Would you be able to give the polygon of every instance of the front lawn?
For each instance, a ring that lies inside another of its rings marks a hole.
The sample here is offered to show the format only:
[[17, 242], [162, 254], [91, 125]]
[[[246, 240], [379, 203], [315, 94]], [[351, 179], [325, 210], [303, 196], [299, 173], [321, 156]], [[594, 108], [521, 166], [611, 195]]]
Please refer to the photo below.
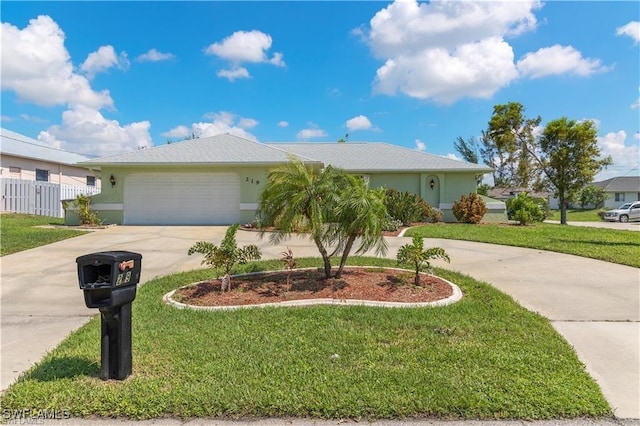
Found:
[[[572, 222], [601, 222], [602, 220], [598, 215], [599, 209], [568, 209], [567, 212], [567, 221]], [[551, 210], [551, 216], [547, 219], [560, 221], [560, 210]]]
[[43, 228], [38, 226], [47, 225], [62, 225], [64, 219], [42, 216], [7, 213], [0, 215], [0, 230], [1, 240], [0, 255], [2, 256], [21, 251], [45, 245], [62, 240], [85, 234], [85, 232], [73, 230], [56, 228]]
[[636, 267], [640, 267], [640, 232], [550, 224], [540, 224], [529, 226], [522, 226], [499, 224], [447, 224], [439, 223], [420, 226], [411, 229], [406, 232], [406, 236], [419, 235], [426, 238], [439, 238], [472, 241], [538, 249], [570, 254]]
[[[569, 345], [554, 331], [548, 320], [519, 306], [512, 299], [484, 283], [450, 271], [436, 270], [437, 274], [459, 285], [465, 298], [449, 307], [398, 309], [346, 306], [323, 306], [300, 308], [273, 308], [208, 312], [175, 309], [162, 303], [161, 298], [169, 290], [213, 276], [210, 270], [198, 270], [155, 279], [142, 286], [133, 307], [133, 375], [125, 381], [103, 381], [98, 378], [100, 363], [100, 320], [95, 318], [72, 335], [8, 389], [2, 400], [3, 409], [66, 409], [74, 416], [93, 416], [143, 418], [174, 417], [290, 417], [374, 419], [423, 417], [477, 419], [544, 419], [610, 416], [610, 407]], [[352, 258], [350, 264], [396, 266], [392, 259]], [[282, 267], [279, 261], [257, 262], [251, 270]], [[299, 267], [322, 265], [320, 259], [299, 259]]]

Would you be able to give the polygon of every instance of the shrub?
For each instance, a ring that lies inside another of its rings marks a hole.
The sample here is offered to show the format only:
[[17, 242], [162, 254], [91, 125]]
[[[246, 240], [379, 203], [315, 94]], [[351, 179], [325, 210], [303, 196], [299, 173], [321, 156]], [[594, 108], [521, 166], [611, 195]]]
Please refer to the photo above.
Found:
[[219, 247], [210, 242], [204, 241], [199, 241], [188, 250], [188, 256], [197, 253], [203, 254], [205, 258], [202, 262], [216, 269], [222, 269], [225, 274], [222, 281], [222, 290], [231, 290], [231, 285], [230, 276], [232, 268], [236, 265], [241, 264], [245, 264], [252, 260], [258, 260], [262, 257], [258, 246], [252, 244], [239, 248], [236, 241], [235, 237], [238, 227], [237, 223], [229, 227]]
[[415, 285], [419, 285], [419, 272], [424, 269], [431, 270], [431, 265], [429, 260], [439, 258], [449, 262], [450, 260], [448, 255], [443, 248], [436, 247], [424, 250], [424, 241], [422, 237], [416, 234], [412, 239], [412, 244], [405, 244], [398, 250], [397, 259], [398, 264], [409, 264], [414, 268], [415, 272], [414, 281]]
[[392, 232], [396, 231], [403, 225], [402, 221], [395, 219], [389, 215], [388, 215], [383, 219], [382, 224], [382, 229], [383, 231]]
[[91, 198], [90, 196], [83, 194], [79, 194], [73, 202], [73, 205], [76, 210], [79, 217], [82, 225], [93, 225], [91, 226], [99, 225], [101, 222], [96, 212], [93, 211], [90, 206]]
[[454, 202], [452, 210], [458, 222], [476, 224], [480, 222], [488, 210], [485, 203], [480, 196], [475, 193], [470, 193], [468, 196], [462, 195], [460, 200]]
[[518, 194], [515, 198], [508, 200], [507, 205], [507, 212], [509, 220], [515, 220], [521, 225], [527, 225], [531, 223], [544, 221], [546, 217], [543, 203], [547, 203], [545, 199], [534, 199], [523, 192]]
[[442, 216], [440, 211], [431, 207], [428, 203], [419, 196], [410, 192], [403, 192], [393, 189], [386, 189], [385, 206], [389, 215], [394, 219], [401, 221], [403, 225], [409, 225], [414, 222], [423, 221], [436, 222], [441, 220]]

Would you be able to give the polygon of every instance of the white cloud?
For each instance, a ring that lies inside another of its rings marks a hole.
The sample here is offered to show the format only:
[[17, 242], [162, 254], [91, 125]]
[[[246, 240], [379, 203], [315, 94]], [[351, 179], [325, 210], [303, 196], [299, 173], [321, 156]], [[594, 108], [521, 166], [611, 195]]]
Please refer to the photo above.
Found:
[[460, 161], [465, 161], [459, 157], [454, 153], [447, 153], [445, 157], [449, 159]]
[[130, 64], [126, 52], [122, 52], [118, 55], [112, 45], [107, 45], [105, 46], [101, 46], [97, 51], [90, 53], [80, 67], [81, 70], [86, 73], [91, 80], [97, 73], [105, 71], [111, 67], [115, 67], [122, 70], [127, 70]]
[[[74, 66], [65, 44], [65, 33], [51, 17], [42, 15], [30, 20], [26, 28], [20, 29], [9, 23], [2, 23], [1, 31], [2, 47], [1, 51], [2, 77], [2, 90], [13, 90], [20, 100], [43, 106], [65, 105], [68, 109], [62, 113], [62, 123], [50, 127], [38, 135], [39, 139], [50, 144], [70, 151], [93, 155], [107, 155], [151, 145], [151, 138], [149, 133], [150, 123], [146, 121], [122, 124], [104, 117], [100, 111], [104, 107], [113, 108], [113, 101], [108, 90], [97, 92], [92, 89], [88, 77], [74, 72]], [[80, 67], [81, 71], [91, 75], [114, 66], [126, 68], [128, 61], [124, 53], [116, 55], [112, 46], [102, 46], [95, 52], [91, 53]]]
[[212, 112], [204, 114], [204, 118], [211, 120], [209, 121], [192, 123], [189, 127], [181, 125], [161, 134], [170, 138], [185, 138], [192, 135], [203, 138], [228, 133], [251, 140], [257, 140], [257, 138], [246, 130], [253, 127], [259, 122], [251, 118], [241, 118], [237, 119], [237, 115], [227, 111], [222, 111], [218, 112]]
[[232, 69], [224, 69], [217, 72], [216, 75], [223, 78], [227, 78], [229, 81], [233, 81], [239, 78], [250, 78], [250, 75], [247, 69], [243, 67], [239, 67]]
[[616, 35], [620, 36], [624, 35], [632, 38], [636, 44], [640, 42], [640, 21], [632, 21], [627, 24], [616, 29]]
[[19, 99], [43, 106], [63, 105], [68, 104], [89, 106], [96, 108], [114, 105], [108, 90], [97, 92], [92, 89], [86, 76], [74, 73], [70, 56], [64, 44], [65, 34], [55, 21], [48, 16], [42, 15], [29, 21], [28, 26], [21, 30], [9, 23], [2, 23], [0, 37], [2, 41], [1, 57], [2, 89], [14, 91]]
[[528, 53], [521, 59], [517, 63], [518, 69], [523, 76], [527, 76], [531, 78], [538, 78], [550, 75], [569, 74], [573, 74], [581, 76], [587, 76], [595, 73], [608, 71], [608, 68], [602, 65], [600, 60], [596, 59], [583, 58], [581, 53], [571, 46], [565, 46], [555, 45], [550, 47], [542, 48], [535, 52]]
[[306, 139], [315, 138], [326, 137], [327, 135], [326, 131], [318, 127], [318, 125], [314, 123], [308, 123], [309, 127], [300, 131], [296, 134], [296, 138], [301, 139]]
[[152, 48], [147, 52], [138, 56], [135, 61], [142, 62], [156, 62], [172, 59], [176, 56], [171, 53], [165, 53], [161, 52], [154, 48]]
[[419, 139], [417, 139], [415, 140], [416, 150], [421, 151], [426, 151], [426, 144], [422, 141]]
[[[640, 147], [638, 143], [633, 141], [628, 146], [626, 143], [627, 136], [626, 132], [621, 130], [617, 132], [611, 132], [603, 136], [599, 136], [597, 139], [599, 147], [603, 156], [611, 156], [613, 160], [613, 164], [611, 168], [602, 172], [598, 176], [598, 180], [604, 179], [618, 175], [621, 169], [627, 170], [640, 167]], [[637, 132], [633, 137], [638, 140]]]
[[369, 130], [374, 128], [371, 122], [367, 117], [363, 115], [359, 115], [346, 121], [346, 126], [349, 131], [364, 130]]
[[162, 136], [169, 138], [184, 138], [189, 137], [191, 133], [190, 129], [185, 126], [181, 125], [180, 125], [166, 132], [161, 133]]
[[513, 63], [513, 52], [510, 46], [499, 38], [489, 38], [476, 43], [463, 44], [452, 51], [444, 49], [429, 49], [412, 56], [399, 55], [386, 61], [384, 65], [378, 69], [374, 87], [374, 93], [393, 95], [400, 92], [412, 97], [423, 99], [431, 98], [438, 102], [449, 104], [467, 96], [471, 97], [488, 98], [517, 77], [517, 72]]
[[214, 55], [231, 63], [232, 67], [228, 69], [219, 71], [217, 75], [232, 81], [237, 78], [249, 78], [249, 70], [239, 65], [245, 63], [268, 63], [280, 67], [286, 66], [281, 52], [275, 52], [270, 59], [267, 54], [272, 45], [272, 40], [271, 36], [255, 29], [251, 31], [237, 31], [225, 38], [220, 42], [213, 43], [204, 49], [205, 54], [210, 55]]
[[277, 124], [278, 127], [285, 128], [289, 126], [289, 123], [286, 121], [279, 121]]
[[1, 115], [0, 117], [0, 121], [7, 122], [15, 121], [16, 119], [13, 117], [6, 115]]
[[640, 131], [637, 131], [634, 135], [634, 137], [636, 140], [640, 140]]
[[110, 155], [133, 150], [143, 147], [148, 147], [152, 145], [151, 138], [149, 133], [150, 121], [136, 122], [121, 126], [117, 120], [108, 120], [98, 111], [90, 107], [78, 105], [62, 113], [62, 124], [52, 126], [38, 135], [39, 140], [59, 147], [69, 151], [99, 156]]
[[370, 30], [362, 27], [351, 32], [365, 39], [375, 56], [386, 61], [378, 70], [374, 86], [374, 92], [392, 95], [399, 92], [409, 96], [424, 99], [431, 98], [438, 102], [449, 103], [466, 96], [487, 98], [518, 77], [513, 60], [513, 49], [503, 38], [518, 35], [535, 28], [537, 22], [533, 12], [542, 6], [539, 1], [491, 2], [452, 1], [448, 0], [425, 3], [414, 0], [398, 0], [377, 13], [370, 21]]
[[250, 129], [255, 127], [260, 123], [256, 120], [251, 118], [242, 118], [237, 122], [238, 127], [245, 129]]

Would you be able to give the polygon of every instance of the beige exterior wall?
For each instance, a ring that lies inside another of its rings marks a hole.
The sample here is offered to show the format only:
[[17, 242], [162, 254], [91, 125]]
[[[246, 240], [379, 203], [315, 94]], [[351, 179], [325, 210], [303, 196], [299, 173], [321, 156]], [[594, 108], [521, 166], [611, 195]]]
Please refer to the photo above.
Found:
[[99, 189], [101, 185], [99, 172], [93, 172], [89, 169], [39, 160], [30, 159], [3, 154], [0, 158], [0, 176], [4, 178], [8, 178], [28, 180], [36, 180], [36, 169], [47, 170], [49, 173], [49, 183], [64, 184], [74, 186], [83, 186], [87, 185], [87, 176], [92, 176], [96, 177], [95, 187]]

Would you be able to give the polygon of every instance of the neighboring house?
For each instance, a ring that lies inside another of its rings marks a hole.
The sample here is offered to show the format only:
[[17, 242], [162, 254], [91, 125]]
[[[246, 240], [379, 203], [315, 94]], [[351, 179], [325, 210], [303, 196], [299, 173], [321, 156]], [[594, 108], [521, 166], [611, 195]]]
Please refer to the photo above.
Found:
[[89, 160], [90, 157], [54, 148], [36, 140], [0, 127], [1, 142], [0, 147], [0, 177], [70, 185], [75, 186], [93, 186], [99, 189], [100, 185], [99, 174], [89, 170], [85, 167], [75, 165], [76, 163]]
[[100, 182], [99, 173], [77, 165], [78, 162], [90, 160], [90, 157], [57, 149], [15, 132], [0, 127], [0, 182], [1, 198], [0, 207], [1, 211], [63, 217], [61, 199], [74, 198], [80, 193], [94, 194], [100, 191]]
[[604, 208], [616, 208], [627, 202], [632, 202], [640, 200], [640, 176], [629, 176], [627, 177], [616, 177], [593, 183], [594, 186], [603, 188], [607, 197], [604, 204]]
[[228, 134], [213, 137], [194, 139], [82, 162], [77, 165], [101, 170], [105, 183], [101, 194], [92, 197], [92, 206], [104, 222], [130, 225], [155, 224], [189, 225], [202, 224], [220, 225], [251, 222], [255, 217], [260, 193], [266, 182], [269, 169], [278, 164], [286, 163], [292, 154], [309, 166], [318, 170], [328, 165], [339, 167], [368, 179], [372, 188], [382, 186], [415, 193], [421, 196], [431, 205], [444, 211], [446, 220], [454, 220], [451, 211], [452, 203], [462, 195], [476, 191], [476, 175], [491, 172], [489, 168], [382, 143], [276, 143], [264, 144]]

